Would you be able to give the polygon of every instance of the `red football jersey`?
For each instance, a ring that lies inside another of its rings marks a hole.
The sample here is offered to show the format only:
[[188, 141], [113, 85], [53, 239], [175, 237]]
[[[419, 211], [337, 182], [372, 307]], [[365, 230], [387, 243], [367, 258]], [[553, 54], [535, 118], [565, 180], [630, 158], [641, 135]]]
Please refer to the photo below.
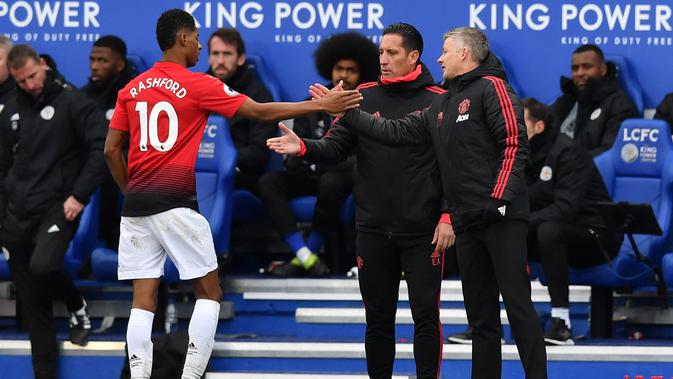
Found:
[[232, 118], [248, 97], [232, 90], [218, 79], [203, 73], [195, 73], [178, 64], [170, 62], [157, 62], [153, 67], [128, 83], [119, 93], [113, 116], [109, 127], [128, 132], [130, 136], [128, 159], [128, 187], [122, 214], [126, 216], [142, 216], [154, 214], [178, 207], [188, 207], [197, 209], [194, 166], [198, 150], [207, 120], [211, 111]]

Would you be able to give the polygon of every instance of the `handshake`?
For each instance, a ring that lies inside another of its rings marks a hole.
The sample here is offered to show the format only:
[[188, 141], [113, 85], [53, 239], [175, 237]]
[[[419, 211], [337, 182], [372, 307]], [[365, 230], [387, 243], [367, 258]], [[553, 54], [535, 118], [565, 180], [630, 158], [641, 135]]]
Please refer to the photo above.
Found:
[[[330, 89], [321, 84], [314, 84], [308, 88], [313, 100], [321, 103], [321, 109], [333, 117], [342, 117], [346, 111], [359, 107], [363, 97], [358, 90], [344, 90], [342, 80], [334, 88]], [[302, 147], [302, 141], [294, 132], [280, 121], [279, 126], [282, 132], [283, 136], [268, 139], [266, 143], [269, 149], [279, 154], [284, 154], [295, 155], [300, 154]]]
[[340, 81], [334, 88], [330, 89], [321, 84], [317, 83], [309, 87], [309, 92], [313, 100], [323, 102], [324, 107], [324, 111], [334, 117], [342, 117], [345, 113], [347, 111], [358, 107], [362, 101], [363, 97], [358, 90], [343, 90], [343, 81]]

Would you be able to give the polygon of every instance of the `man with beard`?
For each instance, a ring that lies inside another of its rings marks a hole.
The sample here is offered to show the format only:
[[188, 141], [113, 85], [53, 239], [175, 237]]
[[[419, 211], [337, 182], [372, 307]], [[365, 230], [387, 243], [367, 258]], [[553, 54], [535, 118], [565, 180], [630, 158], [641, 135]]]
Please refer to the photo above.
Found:
[[[325, 238], [338, 228], [339, 214], [343, 200], [353, 191], [353, 170], [355, 158], [352, 154], [344, 161], [336, 164], [311, 164], [296, 156], [288, 156], [285, 162], [286, 170], [266, 173], [259, 181], [259, 194], [273, 224], [296, 256], [292, 260], [272, 270], [271, 275], [284, 277], [301, 275], [307, 273], [312, 276], [322, 276], [329, 272], [327, 265], [320, 261], [316, 254], [322, 246]], [[330, 88], [341, 84], [344, 89], [354, 89], [361, 83], [376, 80], [378, 72], [378, 49], [371, 41], [361, 34], [352, 32], [333, 35], [321, 43], [315, 53], [315, 65], [322, 77], [331, 81]], [[311, 114], [294, 120], [293, 131], [302, 138], [313, 140], [319, 140], [330, 133], [335, 120], [325, 112]], [[311, 230], [306, 241], [298, 228], [297, 223], [289, 203], [290, 198], [317, 194], [317, 200], [312, 221]], [[337, 256], [331, 262], [340, 262]], [[332, 267], [332, 270], [338, 270], [342, 267]], [[332, 251], [335, 255], [342, 252]]]
[[[438, 378], [442, 352], [441, 325], [439, 319], [439, 304], [445, 249], [453, 244], [454, 237], [449, 214], [442, 214], [443, 205], [439, 167], [433, 148], [429, 141], [418, 146], [396, 148], [365, 136], [359, 135], [338, 123], [326, 138], [319, 140], [301, 139], [288, 129], [281, 127], [286, 135], [269, 141], [268, 146], [279, 153], [295, 154], [309, 161], [320, 162], [332, 162], [346, 159], [354, 151], [356, 155], [355, 201], [357, 209], [356, 232], [356, 248], [359, 284], [366, 311], [365, 349], [369, 376], [376, 379], [391, 378], [395, 354], [395, 317], [398, 299], [400, 279], [403, 273], [408, 286], [410, 306], [414, 322], [414, 349], [417, 377], [421, 379]], [[361, 109], [378, 117], [394, 119], [401, 118], [410, 113], [417, 113], [426, 108], [445, 91], [433, 85], [434, 80], [426, 67], [420, 60], [423, 49], [423, 38], [414, 26], [397, 22], [384, 29], [379, 49], [380, 79], [376, 82], [361, 84], [359, 88], [364, 98]]]
[[85, 302], [68, 273], [63, 270], [63, 258], [77, 229], [83, 208], [103, 179], [105, 168], [102, 153], [105, 135], [105, 118], [95, 103], [69, 84], [27, 45], [18, 45], [11, 49], [8, 58], [8, 67], [17, 85], [17, 95], [6, 104], [0, 116], [0, 185], [6, 198], [0, 200], [8, 205], [0, 231], [0, 247], [8, 257], [8, 262], [22, 307], [22, 315], [30, 337], [34, 372], [37, 379], [57, 378], [58, 347], [52, 309], [53, 299], [63, 299], [70, 314], [70, 342], [81, 345], [87, 345], [90, 325]]
[[605, 62], [603, 52], [598, 46], [588, 44], [578, 47], [573, 53], [571, 61], [572, 78], [562, 77], [561, 82], [562, 95], [552, 104], [551, 109], [561, 123], [560, 131], [574, 140], [577, 145], [594, 157], [610, 148], [614, 143], [622, 121], [626, 119], [639, 117], [639, 113], [635, 105], [629, 96], [621, 87], [616, 76], [616, 66], [610, 62]]
[[[95, 101], [104, 113], [107, 120], [111, 119], [117, 98], [117, 94], [134, 76], [133, 67], [126, 61], [127, 47], [123, 40], [116, 36], [108, 35], [100, 38], [94, 42], [90, 55], [90, 69], [91, 73], [89, 83], [81, 89]], [[99, 233], [108, 248], [115, 249], [118, 247], [120, 214], [119, 203], [120, 192], [111, 175], [106, 171], [106, 176], [101, 188], [100, 224]]]
[[[245, 44], [239, 32], [233, 28], [221, 28], [212, 33], [208, 41], [209, 63], [209, 69], [207, 73], [218, 78], [232, 89], [258, 102], [270, 102], [274, 100], [269, 92], [262, 82], [258, 80], [250, 66], [246, 62], [246, 49]], [[276, 127], [274, 123], [267, 123], [235, 116], [229, 119], [229, 129], [238, 154], [236, 167], [235, 188], [245, 189], [255, 193], [257, 188], [257, 182], [265, 170], [269, 159], [269, 153], [265, 146], [265, 141], [276, 134]]]

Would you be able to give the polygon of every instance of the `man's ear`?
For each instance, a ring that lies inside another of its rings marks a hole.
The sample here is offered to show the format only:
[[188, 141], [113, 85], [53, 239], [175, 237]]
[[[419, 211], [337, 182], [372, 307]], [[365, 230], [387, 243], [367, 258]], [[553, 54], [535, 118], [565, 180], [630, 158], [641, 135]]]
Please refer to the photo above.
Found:
[[410, 60], [413, 62], [418, 62], [420, 54], [418, 50], [413, 50], [409, 55]]
[[601, 62], [600, 69], [599, 68], [601, 76], [605, 76], [607, 73], [607, 64], [605, 62]]
[[535, 122], [534, 126], [534, 130], [536, 135], [542, 133], [543, 133], [546, 128], [544, 121], [540, 120], [539, 120]]
[[241, 67], [242, 66], [245, 64], [247, 58], [245, 53], [244, 53], [240, 55], [239, 54], [237, 61], [237, 66]]

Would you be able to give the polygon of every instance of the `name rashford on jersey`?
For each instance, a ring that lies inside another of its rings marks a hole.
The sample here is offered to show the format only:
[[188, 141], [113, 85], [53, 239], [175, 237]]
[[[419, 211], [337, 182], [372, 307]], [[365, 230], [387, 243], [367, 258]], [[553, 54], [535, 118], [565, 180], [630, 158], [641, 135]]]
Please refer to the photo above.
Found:
[[138, 76], [119, 92], [114, 114], [109, 127], [130, 133], [128, 161], [128, 185], [122, 215], [128, 217], [152, 215], [178, 207], [186, 207], [198, 210], [194, 166], [199, 146], [209, 114], [215, 112], [231, 118], [248, 97], [232, 90], [218, 79], [202, 73], [194, 73], [180, 65], [169, 62], [157, 62], [151, 69]]

